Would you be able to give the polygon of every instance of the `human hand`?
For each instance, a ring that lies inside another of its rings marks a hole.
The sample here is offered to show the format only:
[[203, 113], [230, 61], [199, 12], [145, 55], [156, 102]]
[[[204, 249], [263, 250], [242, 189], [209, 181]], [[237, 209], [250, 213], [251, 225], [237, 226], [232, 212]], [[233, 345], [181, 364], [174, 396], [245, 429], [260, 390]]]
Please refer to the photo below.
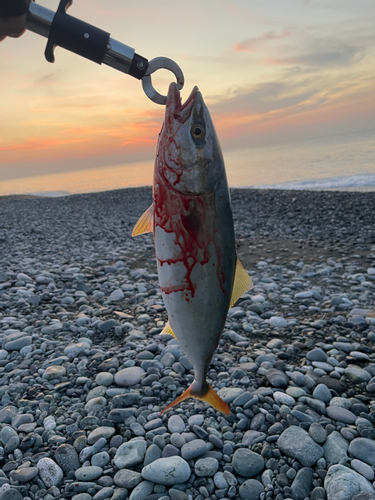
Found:
[[4, 40], [7, 36], [11, 37], [16, 38], [22, 35], [26, 29], [26, 13], [20, 16], [4, 18], [0, 18], [0, 41]]

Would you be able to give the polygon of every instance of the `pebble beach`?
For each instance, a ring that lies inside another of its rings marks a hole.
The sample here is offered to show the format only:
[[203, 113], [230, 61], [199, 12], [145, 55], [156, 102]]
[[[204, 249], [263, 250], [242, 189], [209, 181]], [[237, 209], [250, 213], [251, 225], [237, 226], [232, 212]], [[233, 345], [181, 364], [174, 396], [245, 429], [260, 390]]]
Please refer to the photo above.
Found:
[[193, 367], [173, 337], [161, 333], [167, 317], [158, 283], [152, 234], [131, 238], [132, 227], [152, 202], [151, 188], [138, 188], [53, 198], [13, 196], [0, 198], [0, 500], [52, 500], [62, 498], [77, 500], [230, 500], [375, 500], [375, 193], [235, 189], [231, 191], [238, 256], [253, 279], [254, 287], [231, 308], [207, 377], [232, 410], [228, 417], [192, 398], [160, 416], [159, 412], [193, 382]]

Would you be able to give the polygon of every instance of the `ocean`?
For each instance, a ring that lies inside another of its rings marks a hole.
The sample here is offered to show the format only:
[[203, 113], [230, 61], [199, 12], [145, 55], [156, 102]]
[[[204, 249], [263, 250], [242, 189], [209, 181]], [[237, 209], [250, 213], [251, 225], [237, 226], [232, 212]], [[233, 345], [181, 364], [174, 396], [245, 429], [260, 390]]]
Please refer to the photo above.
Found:
[[[301, 141], [224, 151], [228, 179], [230, 187], [239, 187], [271, 189], [375, 191], [375, 129], [361, 133], [332, 136]], [[153, 159], [150, 160], [103, 167], [12, 179], [0, 181], [0, 195], [25, 194], [44, 196], [63, 196], [72, 194], [105, 191], [123, 188], [151, 185], [153, 174]]]

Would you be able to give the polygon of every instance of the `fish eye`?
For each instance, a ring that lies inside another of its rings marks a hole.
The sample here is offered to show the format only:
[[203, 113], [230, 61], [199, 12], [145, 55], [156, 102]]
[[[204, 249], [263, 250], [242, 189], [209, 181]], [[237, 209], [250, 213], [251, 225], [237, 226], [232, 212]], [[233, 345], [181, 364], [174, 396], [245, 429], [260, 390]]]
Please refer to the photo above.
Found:
[[191, 128], [191, 133], [194, 139], [203, 139], [205, 135], [205, 129], [199, 124], [193, 124]]

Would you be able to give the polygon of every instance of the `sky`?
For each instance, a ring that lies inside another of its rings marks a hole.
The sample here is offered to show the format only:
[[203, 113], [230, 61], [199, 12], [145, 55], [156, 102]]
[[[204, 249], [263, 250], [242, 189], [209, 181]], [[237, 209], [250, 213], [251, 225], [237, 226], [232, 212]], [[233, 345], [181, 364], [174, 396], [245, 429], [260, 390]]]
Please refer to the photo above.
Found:
[[[194, 85], [198, 85], [211, 112], [223, 149], [227, 150], [348, 133], [375, 130], [375, 33], [374, 28], [375, 4], [373, 0], [223, 0], [142, 0], [135, 2], [120, 0], [75, 0], [67, 13], [111, 33], [111, 37], [134, 48], [136, 52], [150, 60], [158, 56], [167, 56], [179, 64], [186, 78], [181, 98], [186, 99]], [[55, 49], [55, 64], [49, 64], [44, 57], [46, 39], [27, 31], [20, 39], [7, 39], [0, 44], [0, 180], [96, 167], [102, 167], [154, 158], [158, 133], [163, 122], [164, 108], [147, 99], [139, 81], [104, 65], [98, 65], [60, 48]], [[153, 79], [157, 90], [165, 94], [173, 74], [160, 70]], [[54, 0], [39, 0], [40, 4], [54, 11], [59, 3]]]

